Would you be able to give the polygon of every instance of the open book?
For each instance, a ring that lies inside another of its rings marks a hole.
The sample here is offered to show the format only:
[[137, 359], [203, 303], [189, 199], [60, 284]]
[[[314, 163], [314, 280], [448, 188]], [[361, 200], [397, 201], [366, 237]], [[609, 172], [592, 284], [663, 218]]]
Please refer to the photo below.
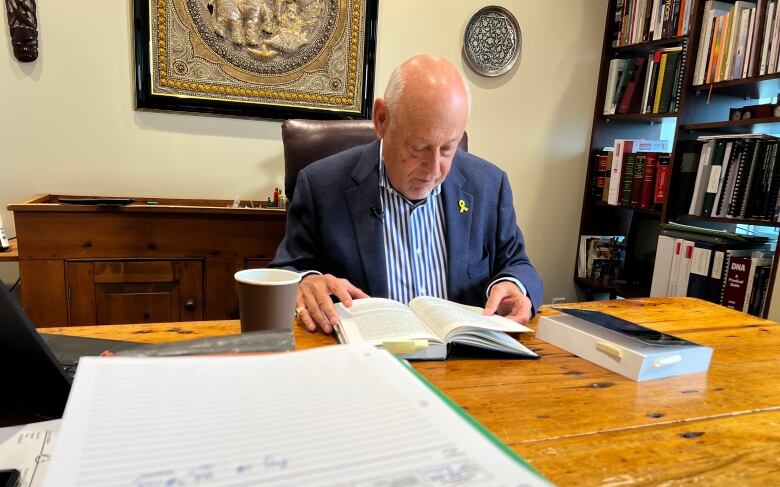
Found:
[[501, 316], [483, 316], [481, 308], [463, 305], [435, 297], [417, 297], [407, 306], [392, 300], [381, 298], [355, 299], [349, 309], [339, 303], [336, 307], [340, 317], [340, 323], [336, 330], [340, 343], [367, 343], [380, 346], [387, 342], [394, 342], [402, 340], [427, 340], [427, 347], [401, 356], [408, 359], [445, 359], [452, 343], [457, 343], [527, 357], [538, 358], [536, 354], [507, 334], [532, 331], [526, 327]]

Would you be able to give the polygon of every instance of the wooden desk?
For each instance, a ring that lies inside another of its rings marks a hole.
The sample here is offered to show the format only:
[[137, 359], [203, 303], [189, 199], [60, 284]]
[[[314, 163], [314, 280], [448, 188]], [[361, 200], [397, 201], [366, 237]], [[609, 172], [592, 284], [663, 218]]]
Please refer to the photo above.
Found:
[[[666, 482], [743, 485], [780, 484], [780, 325], [692, 298], [644, 299], [582, 303], [574, 306], [603, 311], [716, 348], [709, 372], [638, 383], [601, 368], [528, 336], [522, 340], [542, 355], [541, 361], [454, 359], [444, 362], [415, 362], [416, 369], [554, 482], [563, 485], [601, 485], [654, 484]], [[183, 324], [133, 325], [49, 329], [45, 332], [150, 342], [162, 342], [238, 332], [237, 321], [219, 321]], [[334, 344], [333, 338], [295, 330], [298, 349]], [[543, 314], [556, 312], [543, 308]]]

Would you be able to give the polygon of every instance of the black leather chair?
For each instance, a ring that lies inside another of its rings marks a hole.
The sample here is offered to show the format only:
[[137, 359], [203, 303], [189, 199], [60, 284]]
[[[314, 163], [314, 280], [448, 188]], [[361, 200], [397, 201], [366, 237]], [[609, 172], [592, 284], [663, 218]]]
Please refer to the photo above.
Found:
[[[377, 139], [372, 120], [316, 120], [290, 119], [282, 123], [282, 135], [285, 163], [285, 193], [288, 200], [292, 199], [297, 178], [299, 171], [311, 163], [355, 146], [366, 144]], [[462, 150], [468, 151], [468, 139], [465, 133], [459, 145]]]

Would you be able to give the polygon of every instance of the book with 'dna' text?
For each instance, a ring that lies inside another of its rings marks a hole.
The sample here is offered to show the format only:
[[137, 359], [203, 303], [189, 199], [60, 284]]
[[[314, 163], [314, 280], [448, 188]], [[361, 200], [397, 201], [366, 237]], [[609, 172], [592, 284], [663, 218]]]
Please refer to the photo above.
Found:
[[465, 345], [514, 355], [519, 357], [538, 358], [536, 354], [507, 333], [530, 332], [529, 328], [501, 316], [483, 316], [481, 308], [463, 305], [435, 297], [417, 297], [410, 302], [408, 306], [393, 300], [381, 298], [354, 299], [349, 309], [339, 302], [336, 306], [341, 321], [337, 328], [337, 337], [341, 343], [368, 343], [379, 347], [388, 342], [419, 340], [427, 341], [427, 347], [410, 353], [400, 354], [402, 358], [420, 360], [445, 360], [452, 344]]

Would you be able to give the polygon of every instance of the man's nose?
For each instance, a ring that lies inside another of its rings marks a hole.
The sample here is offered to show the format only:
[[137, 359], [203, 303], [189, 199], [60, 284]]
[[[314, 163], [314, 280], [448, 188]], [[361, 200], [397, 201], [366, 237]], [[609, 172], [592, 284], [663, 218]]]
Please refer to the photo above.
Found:
[[436, 178], [440, 177], [441, 171], [442, 163], [444, 159], [441, 154], [439, 150], [434, 150], [425, 155], [424, 161], [423, 168], [431, 177]]

